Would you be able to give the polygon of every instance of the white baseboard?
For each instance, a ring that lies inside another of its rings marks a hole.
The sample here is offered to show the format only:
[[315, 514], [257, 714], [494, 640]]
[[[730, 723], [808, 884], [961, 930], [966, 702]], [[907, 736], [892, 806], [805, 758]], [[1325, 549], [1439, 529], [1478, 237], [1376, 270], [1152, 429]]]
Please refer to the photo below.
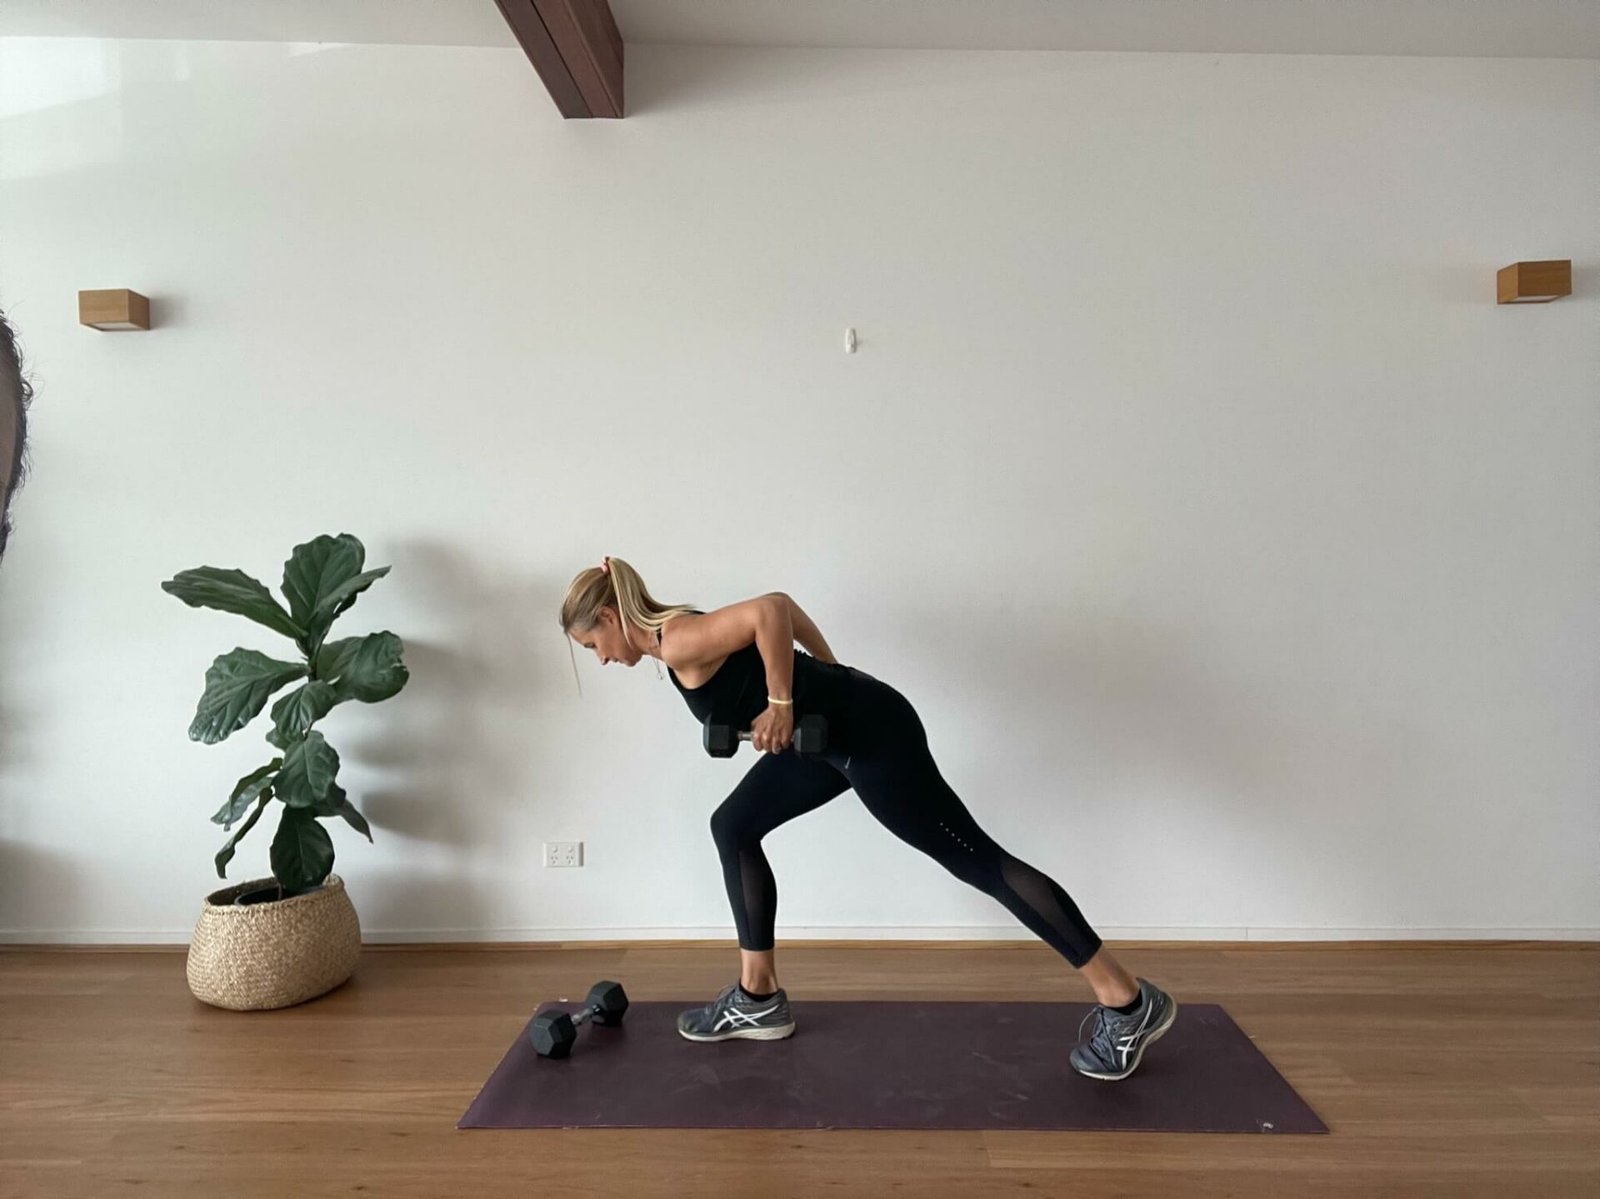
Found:
[[[1372, 928], [1128, 927], [1102, 926], [1096, 930], [1105, 942], [1136, 943], [1143, 941], [1288, 943], [1342, 941], [1402, 942], [1409, 941], [1519, 941], [1600, 942], [1600, 928]], [[727, 926], [707, 927], [631, 927], [362, 930], [363, 942], [370, 944], [457, 943], [720, 940], [735, 944], [734, 930]], [[778, 927], [777, 943], [811, 940], [912, 941], [953, 941], [1040, 942], [1030, 931], [1013, 925], [971, 926], [830, 926]], [[157, 930], [0, 930], [0, 945], [188, 945], [193, 930]]]

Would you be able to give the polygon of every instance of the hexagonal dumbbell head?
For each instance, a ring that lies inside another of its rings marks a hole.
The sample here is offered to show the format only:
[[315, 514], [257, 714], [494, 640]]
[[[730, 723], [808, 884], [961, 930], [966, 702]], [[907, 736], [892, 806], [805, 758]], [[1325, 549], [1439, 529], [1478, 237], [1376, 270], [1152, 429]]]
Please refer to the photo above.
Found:
[[730, 724], [716, 723], [708, 719], [703, 726], [703, 744], [707, 753], [715, 757], [732, 757], [739, 746], [736, 731]]
[[825, 718], [819, 714], [811, 714], [801, 718], [794, 734], [793, 743], [795, 750], [800, 754], [807, 756], [821, 754], [827, 747], [827, 723]]
[[563, 1058], [568, 1056], [576, 1039], [576, 1029], [570, 1015], [562, 1011], [542, 1012], [535, 1017], [530, 1035], [537, 1053], [542, 1057]]
[[629, 1005], [629, 1001], [621, 984], [613, 981], [604, 981], [594, 984], [587, 997], [586, 1007], [598, 1008], [593, 1017], [595, 1024], [607, 1026], [619, 1025]]

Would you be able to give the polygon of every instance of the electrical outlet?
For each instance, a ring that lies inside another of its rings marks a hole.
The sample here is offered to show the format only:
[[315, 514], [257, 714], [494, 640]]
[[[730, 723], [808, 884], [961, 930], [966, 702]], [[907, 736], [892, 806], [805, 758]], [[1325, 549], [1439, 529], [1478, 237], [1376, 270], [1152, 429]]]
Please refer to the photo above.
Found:
[[546, 842], [544, 862], [545, 867], [580, 867], [582, 863], [582, 841], [572, 842]]

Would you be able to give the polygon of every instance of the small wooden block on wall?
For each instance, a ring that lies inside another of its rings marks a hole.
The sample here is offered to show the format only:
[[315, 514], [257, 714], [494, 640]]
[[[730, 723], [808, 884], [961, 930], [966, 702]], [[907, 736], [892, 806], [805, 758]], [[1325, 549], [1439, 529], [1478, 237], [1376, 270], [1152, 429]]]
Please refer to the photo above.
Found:
[[1544, 303], [1571, 294], [1571, 260], [1547, 260], [1515, 263], [1500, 270], [1497, 275], [1498, 303]]
[[127, 289], [87, 290], [78, 292], [80, 324], [104, 331], [145, 330], [150, 329], [149, 301], [144, 295]]

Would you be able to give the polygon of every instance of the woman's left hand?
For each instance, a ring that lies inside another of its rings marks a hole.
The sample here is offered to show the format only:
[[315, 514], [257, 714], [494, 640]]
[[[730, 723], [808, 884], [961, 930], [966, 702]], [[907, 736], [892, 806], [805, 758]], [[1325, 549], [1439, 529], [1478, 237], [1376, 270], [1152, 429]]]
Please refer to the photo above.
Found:
[[794, 731], [794, 721], [792, 707], [788, 705], [771, 705], [756, 719], [752, 727], [752, 746], [758, 750], [765, 752], [780, 752], [789, 747]]

